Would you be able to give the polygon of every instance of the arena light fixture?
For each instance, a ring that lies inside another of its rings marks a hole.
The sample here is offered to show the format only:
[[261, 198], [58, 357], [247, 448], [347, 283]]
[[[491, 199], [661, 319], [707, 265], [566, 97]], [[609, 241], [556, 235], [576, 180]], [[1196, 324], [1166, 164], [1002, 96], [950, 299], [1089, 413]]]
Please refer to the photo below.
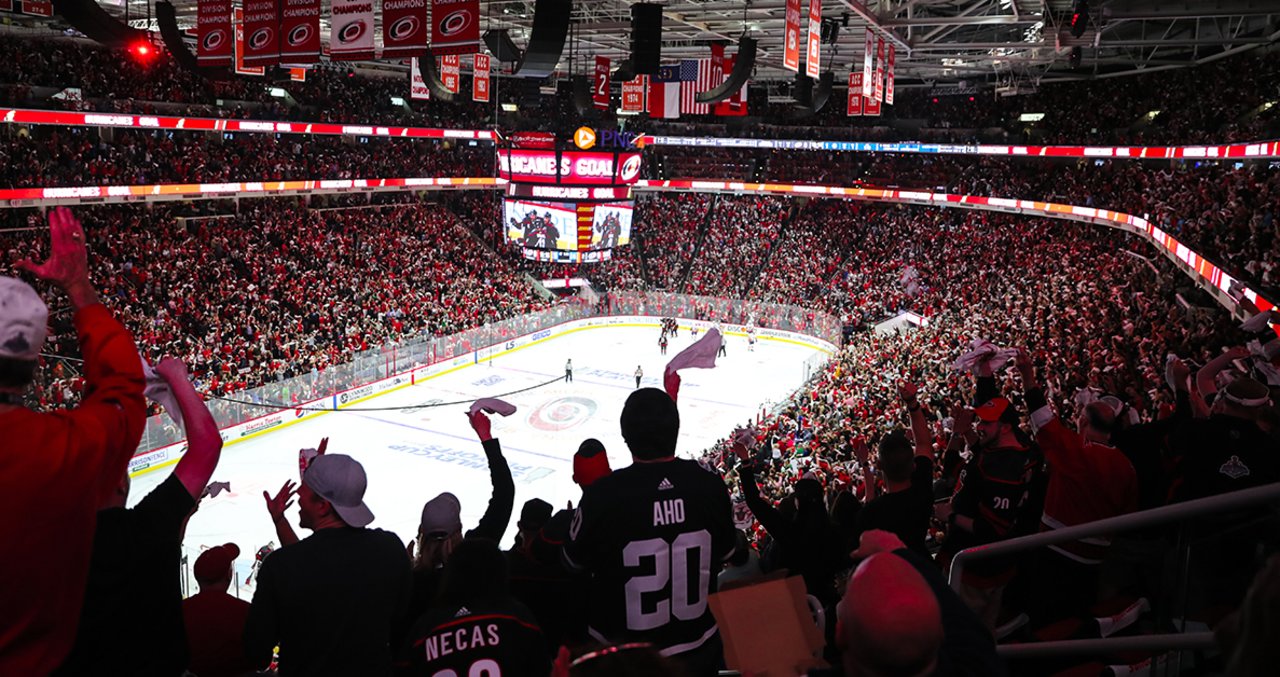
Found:
[[402, 97], [396, 96], [391, 96], [390, 99], [391, 104], [395, 106], [402, 106], [407, 105], [405, 101]]
[[1022, 113], [1019, 117], [1019, 121], [1024, 122], [1037, 122], [1043, 120], [1047, 114], [1043, 113]]
[[270, 96], [277, 98], [283, 98], [287, 96], [286, 90], [278, 87], [272, 87], [269, 91]]
[[504, 112], [513, 113], [518, 111], [518, 106], [514, 103], [502, 103], [501, 108]]

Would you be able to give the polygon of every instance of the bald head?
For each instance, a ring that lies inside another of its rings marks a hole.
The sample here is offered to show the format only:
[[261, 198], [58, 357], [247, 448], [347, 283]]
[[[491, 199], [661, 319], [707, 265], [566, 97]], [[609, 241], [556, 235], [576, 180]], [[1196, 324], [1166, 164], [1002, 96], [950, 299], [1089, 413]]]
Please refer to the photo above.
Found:
[[867, 677], [886, 675], [910, 676], [931, 674], [944, 637], [939, 604], [929, 584], [907, 561], [890, 553], [878, 553], [864, 560], [856, 570], [848, 585], [839, 618], [846, 674]]

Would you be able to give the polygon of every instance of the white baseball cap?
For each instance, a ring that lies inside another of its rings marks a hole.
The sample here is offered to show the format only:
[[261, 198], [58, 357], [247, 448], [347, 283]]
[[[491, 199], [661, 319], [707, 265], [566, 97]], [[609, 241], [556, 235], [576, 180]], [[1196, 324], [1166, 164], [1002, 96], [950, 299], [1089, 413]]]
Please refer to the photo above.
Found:
[[0, 276], [0, 357], [36, 361], [47, 334], [48, 308], [38, 294], [31, 286], [16, 278]]
[[313, 492], [333, 505], [335, 511], [346, 524], [355, 527], [364, 527], [374, 520], [374, 515], [362, 500], [367, 486], [366, 474], [361, 464], [350, 456], [330, 454], [326, 454], [313, 459], [303, 475], [302, 480]]

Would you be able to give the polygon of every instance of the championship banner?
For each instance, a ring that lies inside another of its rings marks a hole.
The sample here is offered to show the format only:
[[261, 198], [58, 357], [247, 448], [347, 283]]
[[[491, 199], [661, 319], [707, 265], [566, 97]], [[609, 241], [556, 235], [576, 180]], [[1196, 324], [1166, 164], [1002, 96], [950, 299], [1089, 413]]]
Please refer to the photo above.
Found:
[[244, 43], [245, 49], [242, 55], [243, 63], [248, 66], [267, 66], [279, 63], [280, 58], [279, 11], [276, 0], [244, 0], [243, 7]]
[[645, 111], [645, 92], [647, 88], [645, 81], [645, 76], [638, 76], [633, 80], [622, 83], [622, 94], [620, 111], [624, 113], [629, 113], [638, 114]]
[[877, 37], [876, 42], [875, 63], [872, 98], [878, 102], [883, 100], [884, 77], [885, 71], [885, 43], [883, 38]]
[[14, 12], [14, 0], [0, 0], [0, 11], [7, 12]]
[[870, 27], [865, 30], [865, 37], [864, 44], [865, 48], [862, 75], [862, 97], [869, 99], [872, 95], [872, 85], [875, 53], [874, 50], [874, 37]]
[[480, 35], [479, 25], [480, 21], [479, 0], [431, 0], [431, 29], [430, 46], [432, 54], [438, 56], [449, 54], [471, 54], [479, 51]]
[[230, 0], [199, 0], [197, 8], [197, 61], [199, 66], [232, 66], [234, 45], [233, 46], [234, 32], [232, 26], [232, 6]]
[[801, 0], [786, 0], [785, 11], [784, 46], [783, 67], [793, 72], [799, 72], [800, 42]]
[[410, 98], [417, 100], [430, 100], [430, 91], [421, 75], [419, 67], [419, 59], [425, 57], [411, 57], [410, 81], [411, 85]]
[[895, 46], [890, 43], [887, 47], [886, 77], [885, 84], [884, 103], [890, 105], [894, 104], [894, 99], [895, 77], [894, 73], [895, 63]]
[[22, 5], [22, 13], [27, 15], [45, 17], [51, 17], [53, 14], [53, 6], [51, 1], [45, 0], [23, 0]]
[[428, 46], [428, 33], [426, 17], [426, 0], [382, 0], [382, 21], [383, 45], [382, 58], [399, 58], [426, 55]]
[[234, 45], [235, 49], [234, 64], [235, 73], [239, 75], [252, 75], [261, 76], [265, 74], [265, 67], [256, 67], [246, 66], [243, 61], [246, 50], [245, 41], [245, 28], [242, 9], [238, 7], [234, 11]]
[[808, 17], [806, 75], [815, 80], [820, 78], [821, 24], [821, 0], [809, 0]]
[[456, 54], [441, 56], [439, 71], [442, 83], [448, 91], [455, 94], [459, 92], [460, 84], [460, 56]]
[[281, 36], [280, 49], [281, 61], [289, 63], [308, 64], [317, 62], [321, 51], [320, 22], [321, 5], [320, 0], [282, 0], [280, 28]]
[[866, 116], [879, 116], [881, 112], [882, 103], [873, 97], [871, 98], [865, 98], [863, 105], [863, 114]]
[[593, 103], [595, 108], [605, 110], [609, 109], [610, 99], [610, 60], [606, 57], [596, 55], [592, 92]]
[[861, 116], [863, 113], [863, 99], [862, 92], [863, 74], [860, 72], [852, 72], [849, 74], [848, 87], [847, 116]]
[[[748, 83], [744, 83], [742, 87], [729, 98], [715, 105], [713, 113], [718, 116], [746, 116], [748, 111]], [[722, 57], [722, 70], [724, 78], [727, 79], [733, 69], [736, 60], [736, 56]]]
[[373, 0], [332, 0], [331, 11], [330, 56], [332, 60], [346, 61], [372, 59], [374, 55], [374, 39], [375, 25]]
[[489, 55], [481, 53], [474, 54], [473, 71], [473, 101], [482, 102], [490, 102], [490, 93], [491, 77], [490, 72], [491, 64]]

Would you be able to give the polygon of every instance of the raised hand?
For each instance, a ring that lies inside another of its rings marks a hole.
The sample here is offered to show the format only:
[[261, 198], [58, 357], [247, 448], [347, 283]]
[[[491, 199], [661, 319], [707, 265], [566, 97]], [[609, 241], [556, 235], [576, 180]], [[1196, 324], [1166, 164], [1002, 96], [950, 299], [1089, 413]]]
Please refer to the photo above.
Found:
[[164, 378], [166, 382], [171, 383], [189, 380], [189, 373], [187, 367], [183, 361], [175, 358], [165, 358], [158, 363], [154, 368], [157, 374]]
[[293, 505], [293, 496], [296, 494], [297, 484], [292, 481], [286, 481], [274, 497], [270, 496], [265, 490], [263, 493], [267, 508], [273, 522], [278, 522], [284, 518], [285, 511]]
[[855, 458], [859, 463], [861, 467], [865, 467], [869, 458], [870, 450], [865, 439], [860, 436], [855, 436], [850, 439], [850, 444], [852, 452]]
[[45, 262], [37, 263], [25, 257], [14, 265], [31, 273], [42, 280], [53, 282], [73, 296], [73, 301], [77, 301], [76, 292], [92, 291], [88, 276], [87, 250], [83, 228], [77, 218], [66, 207], [57, 207], [50, 211], [48, 218], [51, 238], [51, 254]]
[[966, 433], [972, 429], [975, 412], [971, 409], [962, 405], [957, 405], [952, 409], [951, 414], [953, 421], [953, 430], [957, 433]]
[[1014, 361], [1017, 368], [1023, 380], [1024, 384], [1034, 381], [1034, 366], [1029, 352], [1025, 349], [1018, 349]]
[[905, 404], [910, 405], [917, 402], [918, 388], [915, 384], [903, 379], [898, 386], [898, 392], [900, 397]]
[[476, 433], [481, 442], [492, 440], [491, 429], [491, 423], [487, 415], [482, 411], [477, 411], [473, 414], [468, 414], [468, 418], [471, 426]]
[[681, 379], [677, 372], [671, 371], [664, 374], [663, 383], [665, 391], [673, 401], [677, 400], [678, 393], [681, 383]]

